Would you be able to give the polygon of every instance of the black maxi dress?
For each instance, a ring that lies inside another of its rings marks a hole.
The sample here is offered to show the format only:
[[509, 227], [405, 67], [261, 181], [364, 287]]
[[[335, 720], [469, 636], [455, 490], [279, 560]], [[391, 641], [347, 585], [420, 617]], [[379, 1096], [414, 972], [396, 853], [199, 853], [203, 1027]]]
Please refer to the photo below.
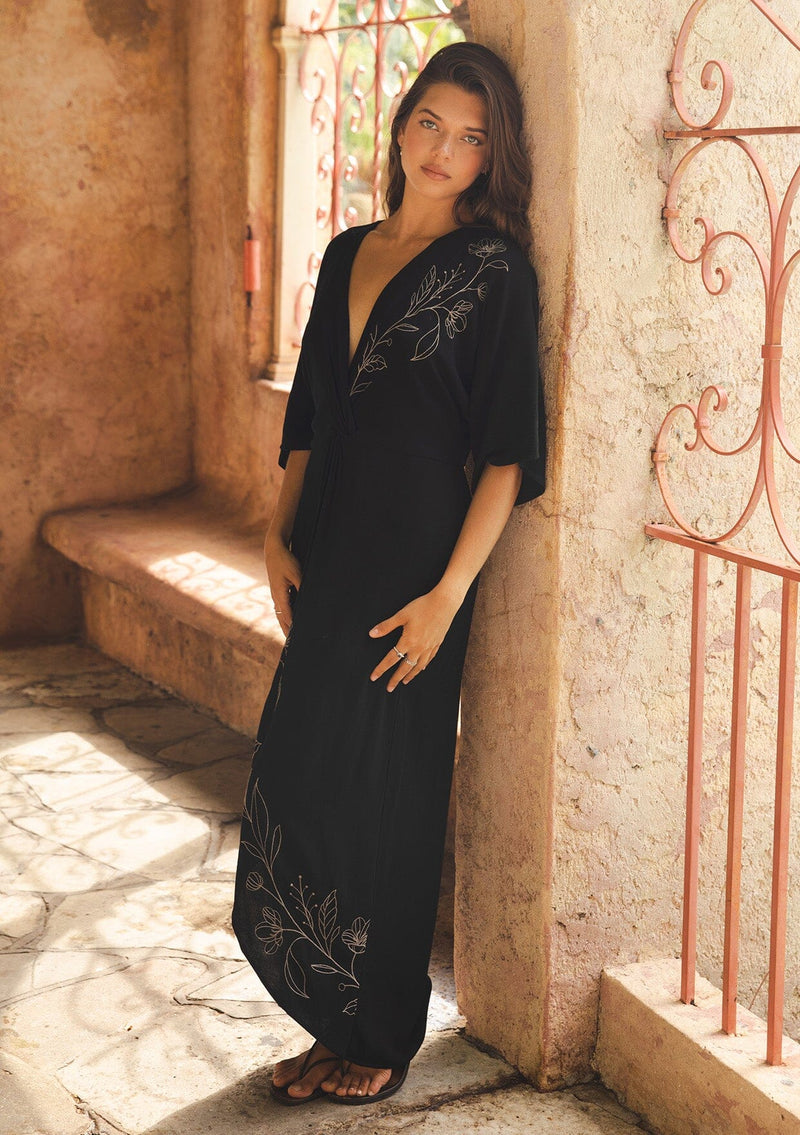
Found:
[[485, 463], [522, 465], [523, 480], [517, 504], [539, 495], [544, 489], [544, 420], [537, 359], [538, 310], [535, 275], [519, 246], [490, 227], [461, 228], [439, 237], [398, 272], [379, 295], [349, 364], [349, 278], [352, 261], [371, 224], [344, 231], [326, 249], [285, 419], [281, 465], [295, 448], [311, 451], [290, 543], [304, 574], [293, 604], [293, 622], [261, 719], [245, 803], [232, 923], [244, 954], [275, 1001], [312, 1035], [339, 1055], [366, 1066], [399, 1068], [412, 1058], [423, 1041], [431, 986], [427, 971], [436, 914], [463, 665], [476, 586], [471, 588], [434, 660], [410, 683], [387, 692], [388, 675], [373, 683], [368, 675], [401, 633], [372, 640], [367, 631], [437, 583], [446, 567], [471, 499], [464, 464], [472, 451], [476, 481]]

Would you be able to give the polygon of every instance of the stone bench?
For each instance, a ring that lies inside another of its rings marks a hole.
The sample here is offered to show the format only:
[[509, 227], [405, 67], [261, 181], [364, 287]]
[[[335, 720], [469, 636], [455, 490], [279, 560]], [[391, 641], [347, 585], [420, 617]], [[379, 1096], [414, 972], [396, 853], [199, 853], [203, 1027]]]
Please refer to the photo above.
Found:
[[43, 539], [80, 567], [86, 640], [149, 679], [212, 712], [233, 728], [252, 736], [284, 641], [270, 600], [262, 554], [263, 531], [241, 532], [196, 496], [162, 498], [139, 505], [113, 506], [57, 512], [45, 518]]

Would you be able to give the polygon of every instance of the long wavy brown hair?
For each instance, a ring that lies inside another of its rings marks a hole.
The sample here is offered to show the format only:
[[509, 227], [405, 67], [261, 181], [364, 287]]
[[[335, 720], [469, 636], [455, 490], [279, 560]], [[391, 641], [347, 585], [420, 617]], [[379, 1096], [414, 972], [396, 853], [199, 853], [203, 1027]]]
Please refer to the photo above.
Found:
[[531, 166], [523, 141], [523, 117], [521, 99], [515, 83], [505, 63], [489, 49], [476, 43], [455, 43], [440, 49], [430, 60], [403, 97], [392, 122], [383, 205], [388, 216], [396, 212], [402, 202], [406, 179], [402, 168], [398, 133], [404, 128], [415, 108], [433, 84], [450, 83], [482, 98], [487, 109], [490, 158], [489, 173], [480, 175], [455, 201], [452, 215], [458, 224], [489, 224], [516, 240], [527, 251], [532, 241], [528, 213], [531, 190]]

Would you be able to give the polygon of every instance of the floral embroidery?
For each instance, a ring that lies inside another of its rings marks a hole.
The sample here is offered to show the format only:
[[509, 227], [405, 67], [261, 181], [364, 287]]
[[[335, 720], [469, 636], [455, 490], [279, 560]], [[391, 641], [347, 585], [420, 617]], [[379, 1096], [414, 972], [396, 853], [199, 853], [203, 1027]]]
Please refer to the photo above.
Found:
[[[508, 270], [508, 262], [495, 257], [508, 249], [502, 240], [485, 238], [468, 246], [468, 252], [481, 262], [470, 278], [465, 281], [465, 270], [460, 262], [455, 270], [444, 270], [440, 276], [436, 266], [432, 266], [411, 298], [405, 314], [381, 334], [376, 324], [368, 337], [362, 357], [350, 389], [351, 396], [368, 388], [372, 380], [362, 376], [386, 369], [387, 363], [379, 348], [392, 345], [392, 335], [396, 333], [419, 333], [411, 361], [421, 361], [431, 356], [438, 349], [443, 324], [446, 333], [451, 340], [466, 329], [469, 313], [474, 309], [474, 301], [465, 297], [471, 294], [483, 301], [488, 293], [488, 286], [485, 280], [479, 282], [479, 278], [487, 269]], [[431, 324], [424, 332], [423, 324]]]
[[[281, 848], [282, 834], [280, 825], [271, 829], [267, 806], [256, 779], [245, 805], [244, 816], [250, 827], [249, 837], [241, 842], [263, 867], [263, 871], [251, 870], [244, 885], [251, 892], [262, 891], [271, 902], [262, 907], [261, 920], [255, 927], [255, 933], [270, 956], [285, 948], [283, 972], [287, 986], [299, 997], [308, 998], [306, 963], [316, 973], [337, 978], [339, 992], [361, 988], [355, 972], [356, 959], [366, 950], [370, 922], [358, 916], [349, 928], [342, 931], [339, 920], [337, 890], [332, 890], [321, 903], [316, 902], [314, 893], [299, 875], [297, 882], [290, 885], [288, 901], [283, 895], [275, 878], [274, 867]], [[307, 963], [297, 957], [297, 947], [304, 944], [319, 961]], [[342, 1009], [343, 1014], [354, 1015], [359, 1001], [353, 997]]]

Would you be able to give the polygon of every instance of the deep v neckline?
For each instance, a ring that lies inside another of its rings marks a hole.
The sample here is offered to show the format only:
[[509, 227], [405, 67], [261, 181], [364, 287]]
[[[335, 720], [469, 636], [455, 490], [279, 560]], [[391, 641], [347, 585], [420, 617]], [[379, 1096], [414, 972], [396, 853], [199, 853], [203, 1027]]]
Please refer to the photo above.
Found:
[[[349, 373], [360, 354], [363, 342], [378, 307], [387, 292], [402, 274], [439, 242], [456, 232], [460, 232], [469, 226], [459, 226], [434, 238], [426, 246], [402, 265], [386, 282], [376, 297], [369, 311], [352, 356], [348, 360], [347, 369]], [[349, 354], [351, 331], [351, 319], [350, 294], [353, 268], [356, 258], [367, 235], [374, 231], [384, 221], [376, 221], [365, 227], [352, 255], [347, 273], [346, 285], [343, 290], [345, 303], [345, 348], [346, 358]]]

